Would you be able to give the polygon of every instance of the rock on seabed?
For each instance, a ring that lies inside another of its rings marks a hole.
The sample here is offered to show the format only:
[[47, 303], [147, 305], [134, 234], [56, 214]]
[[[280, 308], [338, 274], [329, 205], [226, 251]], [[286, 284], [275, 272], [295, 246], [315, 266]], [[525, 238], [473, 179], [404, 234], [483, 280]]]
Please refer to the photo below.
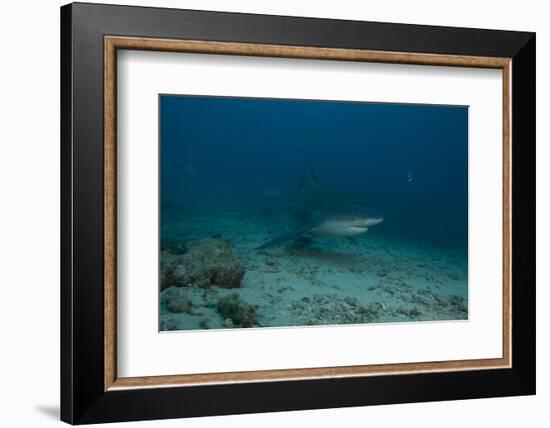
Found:
[[178, 257], [174, 270], [171, 273], [171, 282], [175, 285], [180, 287], [189, 286], [196, 286], [204, 288], [215, 286], [223, 288], [235, 288], [240, 287], [245, 271], [244, 267], [234, 254], [229, 243], [223, 240], [207, 238], [195, 241], [191, 241], [186, 244], [187, 251], [182, 255]]

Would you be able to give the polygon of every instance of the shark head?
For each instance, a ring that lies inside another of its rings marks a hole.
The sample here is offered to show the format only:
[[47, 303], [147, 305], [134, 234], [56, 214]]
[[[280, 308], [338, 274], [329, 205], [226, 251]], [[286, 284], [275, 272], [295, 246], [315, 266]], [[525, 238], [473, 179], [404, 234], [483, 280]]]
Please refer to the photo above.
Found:
[[324, 214], [320, 213], [317, 215], [318, 219], [318, 225], [310, 231], [317, 235], [326, 235], [350, 237], [362, 234], [368, 231], [368, 228], [377, 225], [383, 221], [383, 217], [372, 209], [360, 203], [351, 202], [337, 207], [338, 209]]

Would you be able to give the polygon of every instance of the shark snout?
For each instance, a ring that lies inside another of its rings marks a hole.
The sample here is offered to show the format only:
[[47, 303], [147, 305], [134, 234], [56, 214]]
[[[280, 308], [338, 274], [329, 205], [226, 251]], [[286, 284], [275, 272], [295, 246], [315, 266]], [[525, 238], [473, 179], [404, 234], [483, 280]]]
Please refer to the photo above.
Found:
[[384, 219], [383, 217], [379, 216], [380, 217], [369, 218], [365, 220], [365, 226], [367, 227], [371, 227], [380, 224]]
[[349, 224], [350, 226], [361, 227], [371, 227], [381, 223], [385, 219], [380, 215], [374, 215], [370, 214], [372, 215], [363, 216], [359, 216], [349, 220]]

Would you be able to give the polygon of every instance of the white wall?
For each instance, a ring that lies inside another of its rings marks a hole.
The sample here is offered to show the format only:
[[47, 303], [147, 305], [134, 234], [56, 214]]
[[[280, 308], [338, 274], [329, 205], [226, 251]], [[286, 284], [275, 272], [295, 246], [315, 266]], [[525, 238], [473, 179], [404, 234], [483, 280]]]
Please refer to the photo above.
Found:
[[[56, 0], [5, 1], [0, 8], [1, 55], [0, 78], [0, 204], [0, 349], [0, 418], [3, 426], [42, 427], [58, 423], [59, 293], [59, 226], [59, 7], [63, 2]], [[537, 115], [538, 119], [538, 333], [538, 396], [509, 398], [281, 413], [153, 422], [147, 426], [226, 427], [334, 426], [407, 427], [450, 427], [487, 426], [512, 427], [524, 425], [546, 427], [550, 419], [546, 406], [550, 404], [550, 370], [545, 362], [549, 360], [550, 315], [544, 302], [549, 301], [549, 227], [543, 219], [550, 217], [549, 192], [550, 158], [548, 118], [549, 74], [550, 28], [547, 21], [548, 15], [541, 0], [511, 1], [507, 0], [444, 2], [440, 0], [402, 0], [370, 2], [353, 0], [326, 1], [268, 0], [262, 2], [241, 0], [150, 0], [124, 2], [129, 4], [349, 19], [537, 31], [538, 79]]]

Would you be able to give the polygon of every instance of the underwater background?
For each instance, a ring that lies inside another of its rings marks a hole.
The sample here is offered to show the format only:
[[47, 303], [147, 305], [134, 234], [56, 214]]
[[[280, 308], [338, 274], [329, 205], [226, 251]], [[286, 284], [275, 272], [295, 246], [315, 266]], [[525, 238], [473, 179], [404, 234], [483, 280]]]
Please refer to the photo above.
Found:
[[[160, 330], [254, 327], [270, 327], [385, 322], [459, 320], [468, 318], [468, 107], [452, 106], [196, 96], [163, 95], [159, 96], [160, 142]], [[301, 236], [258, 251], [257, 247], [296, 227], [288, 208], [296, 200], [301, 180], [311, 170], [321, 187], [349, 194], [385, 218], [383, 222], [350, 239], [338, 236]]]

